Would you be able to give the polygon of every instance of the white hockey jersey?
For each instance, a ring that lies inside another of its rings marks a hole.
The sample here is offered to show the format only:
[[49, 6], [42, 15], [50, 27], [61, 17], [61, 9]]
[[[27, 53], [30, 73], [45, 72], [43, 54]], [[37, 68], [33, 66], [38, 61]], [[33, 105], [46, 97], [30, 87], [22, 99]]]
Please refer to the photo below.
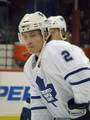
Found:
[[90, 101], [90, 66], [89, 59], [88, 59], [80, 48], [67, 42], [63, 41], [59, 41], [53, 40], [46, 44], [45, 48], [43, 49], [41, 58], [40, 62], [38, 66], [34, 66], [36, 65], [35, 55], [32, 55], [28, 60], [25, 65], [24, 70], [27, 76], [30, 81], [31, 85], [31, 104], [32, 116], [31, 120], [35, 120], [37, 117], [37, 120], [53, 120], [54, 117], [59, 118], [76, 118], [81, 116], [85, 114], [86, 112], [86, 110], [85, 109], [73, 111], [74, 110], [70, 111], [67, 104], [67, 102], [72, 98], [74, 98], [76, 103], [85, 103], [89, 101]]

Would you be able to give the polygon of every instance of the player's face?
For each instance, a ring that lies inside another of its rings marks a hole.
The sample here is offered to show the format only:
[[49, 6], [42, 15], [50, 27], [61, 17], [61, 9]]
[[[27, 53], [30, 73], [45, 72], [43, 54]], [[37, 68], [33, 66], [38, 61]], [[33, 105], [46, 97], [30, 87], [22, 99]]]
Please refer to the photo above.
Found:
[[61, 38], [60, 34], [60, 30], [57, 28], [50, 28], [51, 38], [53, 40], [60, 40]]
[[22, 36], [25, 44], [27, 48], [30, 53], [39, 53], [41, 51], [43, 44], [43, 38], [40, 31], [38, 29], [37, 31], [33, 31], [22, 33]]

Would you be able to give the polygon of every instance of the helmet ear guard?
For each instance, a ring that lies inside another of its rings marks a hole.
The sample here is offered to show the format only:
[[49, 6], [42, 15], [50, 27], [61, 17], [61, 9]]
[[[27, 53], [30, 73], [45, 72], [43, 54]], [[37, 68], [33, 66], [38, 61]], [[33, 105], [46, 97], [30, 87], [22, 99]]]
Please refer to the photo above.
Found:
[[65, 38], [66, 34], [64, 27], [62, 30], [61, 28], [61, 33], [64, 38]]
[[23, 38], [22, 33], [18, 32], [18, 38], [21, 44], [24, 44], [25, 42]]

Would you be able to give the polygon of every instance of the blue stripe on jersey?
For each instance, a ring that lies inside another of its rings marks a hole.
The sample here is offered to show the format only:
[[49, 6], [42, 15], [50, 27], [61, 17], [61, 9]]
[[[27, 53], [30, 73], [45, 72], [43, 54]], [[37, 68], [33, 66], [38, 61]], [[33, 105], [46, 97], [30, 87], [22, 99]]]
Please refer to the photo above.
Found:
[[39, 106], [37, 107], [32, 107], [31, 110], [38, 110], [47, 109], [47, 107], [45, 106]]
[[76, 82], [72, 82], [74, 83], [70, 82], [70, 84], [73, 85], [77, 85], [90, 81], [90, 78], [86, 78], [88, 79], [83, 79], [83, 80]]
[[82, 71], [85, 70], [90, 70], [90, 68], [86, 67], [82, 67], [84, 68], [80, 68], [69, 73], [64, 77], [64, 80], [66, 80], [69, 76]]
[[31, 96], [31, 99], [41, 99], [41, 97], [39, 96]]

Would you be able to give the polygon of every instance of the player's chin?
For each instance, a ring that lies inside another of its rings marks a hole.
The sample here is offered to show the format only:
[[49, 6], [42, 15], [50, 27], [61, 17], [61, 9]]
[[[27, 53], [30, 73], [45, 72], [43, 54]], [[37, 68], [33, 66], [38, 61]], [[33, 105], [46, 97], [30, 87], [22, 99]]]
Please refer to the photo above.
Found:
[[39, 51], [34, 48], [28, 48], [28, 52], [31, 53], [39, 53], [37, 52]]

